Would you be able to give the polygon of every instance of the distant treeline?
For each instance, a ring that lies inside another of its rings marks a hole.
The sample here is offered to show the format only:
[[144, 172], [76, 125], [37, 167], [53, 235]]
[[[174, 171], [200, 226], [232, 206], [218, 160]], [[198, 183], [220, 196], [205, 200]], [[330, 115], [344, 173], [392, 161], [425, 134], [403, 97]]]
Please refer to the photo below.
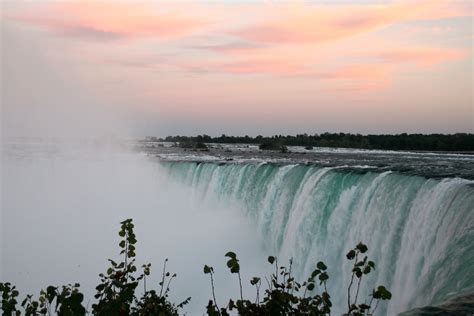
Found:
[[254, 144], [275, 143], [279, 145], [293, 146], [320, 147], [337, 147], [350, 148], [373, 149], [398, 150], [446, 151], [474, 151], [474, 134], [462, 133], [452, 134], [448, 135], [444, 134], [406, 134], [406, 133], [395, 135], [368, 135], [341, 133], [324, 133], [315, 135], [301, 134], [294, 136], [275, 135], [270, 137], [265, 137], [260, 135], [255, 137], [245, 136], [229, 136], [224, 134], [218, 137], [212, 137], [208, 135], [188, 136], [170, 136], [164, 138], [147, 137], [148, 140], [173, 142], [182, 143], [227, 143], [231, 144], [240, 143]]

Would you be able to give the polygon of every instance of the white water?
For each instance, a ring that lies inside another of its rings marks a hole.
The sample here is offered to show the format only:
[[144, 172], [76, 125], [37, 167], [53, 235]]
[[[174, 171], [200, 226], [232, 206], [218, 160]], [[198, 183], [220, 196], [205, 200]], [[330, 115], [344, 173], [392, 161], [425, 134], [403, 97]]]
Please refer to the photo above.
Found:
[[350, 276], [350, 268], [344, 254], [360, 240], [369, 245], [369, 255], [377, 264], [377, 268], [366, 281], [367, 286], [362, 289], [362, 297], [368, 297], [369, 290], [380, 283], [386, 285], [393, 293], [393, 300], [379, 310], [380, 314], [392, 315], [419, 306], [441, 303], [449, 297], [474, 290], [474, 191], [472, 181], [454, 178], [438, 180], [387, 172], [381, 173], [340, 171], [336, 168], [321, 168], [298, 165], [277, 166], [266, 164], [227, 164], [180, 162], [162, 162], [163, 167], [168, 171], [170, 179], [187, 184], [196, 191], [193, 195], [202, 201], [216, 197], [230, 205], [240, 206], [242, 212], [252, 219], [265, 243], [265, 250], [286, 258], [294, 257], [297, 272], [301, 277], [309, 274], [317, 261], [322, 260], [328, 263], [330, 276], [329, 289], [333, 296], [334, 310], [337, 315], [345, 310], [346, 291]]

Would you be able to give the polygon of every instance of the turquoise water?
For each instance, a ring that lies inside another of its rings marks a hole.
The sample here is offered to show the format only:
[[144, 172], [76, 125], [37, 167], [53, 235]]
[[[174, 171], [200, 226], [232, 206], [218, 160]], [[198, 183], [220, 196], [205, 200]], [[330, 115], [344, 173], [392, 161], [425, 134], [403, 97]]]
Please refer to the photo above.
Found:
[[228, 163], [169, 161], [160, 161], [161, 165], [169, 179], [193, 187], [193, 200], [217, 199], [224, 205], [238, 206], [251, 220], [264, 242], [266, 252], [276, 254], [281, 258], [295, 258], [295, 272], [301, 276], [307, 275], [319, 259], [325, 261], [330, 268], [329, 290], [333, 295], [336, 315], [346, 309], [345, 296], [350, 276], [350, 268], [344, 254], [360, 240], [369, 245], [369, 255], [377, 264], [376, 270], [367, 279], [361, 297], [368, 297], [369, 290], [377, 284], [385, 284], [393, 293], [392, 301], [380, 309], [381, 314], [391, 315], [419, 306], [439, 304], [449, 298], [474, 291], [474, 193], [473, 181], [457, 178], [432, 179], [390, 172], [370, 172], [352, 171], [335, 167], [319, 167], [296, 164], [280, 165], [265, 163]]

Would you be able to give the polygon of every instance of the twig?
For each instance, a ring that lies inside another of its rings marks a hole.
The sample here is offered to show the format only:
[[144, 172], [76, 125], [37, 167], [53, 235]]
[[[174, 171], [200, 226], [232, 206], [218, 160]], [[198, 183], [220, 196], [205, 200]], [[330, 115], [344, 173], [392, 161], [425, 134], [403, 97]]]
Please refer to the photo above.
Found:
[[[288, 278], [289, 281], [291, 279], [292, 265], [293, 262], [292, 258], [290, 258], [289, 263]], [[292, 295], [293, 293], [294, 287], [294, 283], [293, 286], [292, 285], [291, 289]], [[288, 288], [287, 293], [289, 293], [289, 289]]]
[[373, 311], [372, 310], [372, 314], [374, 314], [377, 308], [380, 301], [381, 300], [377, 300], [376, 306], [375, 307]]
[[128, 232], [126, 233], [125, 242], [125, 249], [124, 268], [124, 272], [126, 280], [127, 282], [128, 280], [128, 274], [125, 272], [127, 272], [128, 264], [127, 266], [128, 252]]
[[278, 282], [278, 262], [276, 257], [275, 259], [275, 265], [276, 271], [275, 276], [277, 284]]
[[256, 282], [256, 292], [257, 290], [256, 303], [258, 305], [260, 305], [259, 295], [259, 291], [261, 283], [261, 280], [259, 280], [257, 284]]
[[349, 315], [351, 311], [351, 301], [350, 297], [351, 289], [353, 282], [355, 273], [353, 272], [351, 279], [351, 281], [348, 288], [348, 310], [349, 308], [348, 315]]
[[265, 278], [267, 282], [269, 290], [272, 291], [272, 286], [270, 282], [267, 277], [266, 275]]
[[211, 279], [211, 283], [212, 293], [214, 301], [214, 304], [216, 307], [218, 311], [219, 309], [216, 301], [215, 292], [213, 277], [213, 274], [212, 272], [210, 273]]
[[[351, 281], [348, 288], [348, 313], [347, 313], [349, 316], [352, 310], [351, 305], [350, 295], [351, 293], [351, 287], [352, 287], [355, 274], [355, 272], [352, 273]], [[354, 269], [358, 259], [358, 253], [356, 253], [355, 260], [355, 264], [354, 262], [353, 269]]]
[[170, 278], [167, 285], [165, 292], [165, 295], [169, 292], [170, 288], [171, 281], [172, 281], [175, 276], [175, 274], [173, 274]]
[[373, 294], [369, 304], [369, 310], [370, 310], [372, 303], [374, 299]]
[[356, 294], [354, 302], [354, 304], [357, 304], [357, 302], [359, 291], [362, 278], [362, 276], [361, 276], [358, 281]]
[[162, 277], [160, 293], [160, 297], [162, 296], [162, 292], [164, 287], [165, 276], [166, 272], [166, 264], [168, 259], [166, 258], [164, 261], [163, 271], [162, 273]]
[[144, 293], [145, 295], [147, 291], [146, 290], [146, 276], [145, 274], [143, 279], [144, 281]]
[[240, 287], [240, 293], [241, 299], [243, 302], [243, 295], [242, 284], [240, 272], [238, 272], [239, 283]]

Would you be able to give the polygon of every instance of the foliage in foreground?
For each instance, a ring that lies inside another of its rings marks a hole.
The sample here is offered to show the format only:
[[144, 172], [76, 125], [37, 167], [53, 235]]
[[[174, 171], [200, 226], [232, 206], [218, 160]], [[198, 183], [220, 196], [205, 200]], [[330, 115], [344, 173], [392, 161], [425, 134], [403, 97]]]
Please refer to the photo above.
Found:
[[[148, 289], [146, 281], [151, 271], [151, 264], [143, 264], [139, 273], [135, 261], [135, 247], [137, 240], [134, 231], [134, 224], [130, 218], [121, 223], [119, 248], [121, 257], [120, 263], [109, 259], [110, 267], [99, 275], [100, 281], [96, 288], [95, 302], [89, 312], [84, 305], [84, 295], [79, 291], [80, 284], [68, 285], [59, 287], [49, 286], [45, 290], [41, 290], [37, 301], [29, 294], [19, 303], [19, 293], [15, 286], [10, 283], [0, 283], [0, 309], [4, 315], [31, 315], [47, 315], [56, 314], [62, 316], [85, 315], [90, 312], [94, 315], [131, 315], [135, 316], [150, 315], [178, 315], [184, 306], [190, 302], [190, 297], [178, 304], [170, 302], [168, 298], [171, 283], [177, 274], [170, 274], [166, 269], [167, 259], [165, 259], [161, 280], [158, 289]], [[234, 252], [228, 252], [225, 256], [231, 273], [237, 275], [241, 295], [236, 299], [230, 299], [225, 306], [219, 307], [216, 300], [214, 281], [214, 268], [205, 264], [203, 270], [210, 278], [212, 296], [206, 308], [207, 314], [211, 316], [225, 316], [236, 312], [241, 315], [330, 315], [332, 306], [331, 297], [327, 289], [327, 283], [329, 279], [328, 268], [322, 261], [318, 262], [310, 276], [302, 283], [298, 282], [292, 274], [292, 260], [289, 261], [289, 267], [279, 266], [277, 258], [272, 256], [268, 257], [268, 263], [274, 266], [275, 271], [269, 278], [265, 276], [266, 288], [261, 294], [262, 281], [261, 277], [253, 277], [249, 283], [255, 287], [256, 293], [254, 300], [246, 299], [243, 294], [239, 260]], [[346, 254], [347, 259], [353, 262], [351, 279], [347, 291], [347, 315], [369, 315], [375, 312], [380, 301], [391, 299], [391, 293], [382, 285], [373, 290], [368, 304], [359, 302], [359, 291], [362, 279], [375, 268], [375, 264], [364, 255], [368, 249], [366, 245], [360, 243]], [[143, 295], [138, 298], [137, 289], [142, 282]]]

